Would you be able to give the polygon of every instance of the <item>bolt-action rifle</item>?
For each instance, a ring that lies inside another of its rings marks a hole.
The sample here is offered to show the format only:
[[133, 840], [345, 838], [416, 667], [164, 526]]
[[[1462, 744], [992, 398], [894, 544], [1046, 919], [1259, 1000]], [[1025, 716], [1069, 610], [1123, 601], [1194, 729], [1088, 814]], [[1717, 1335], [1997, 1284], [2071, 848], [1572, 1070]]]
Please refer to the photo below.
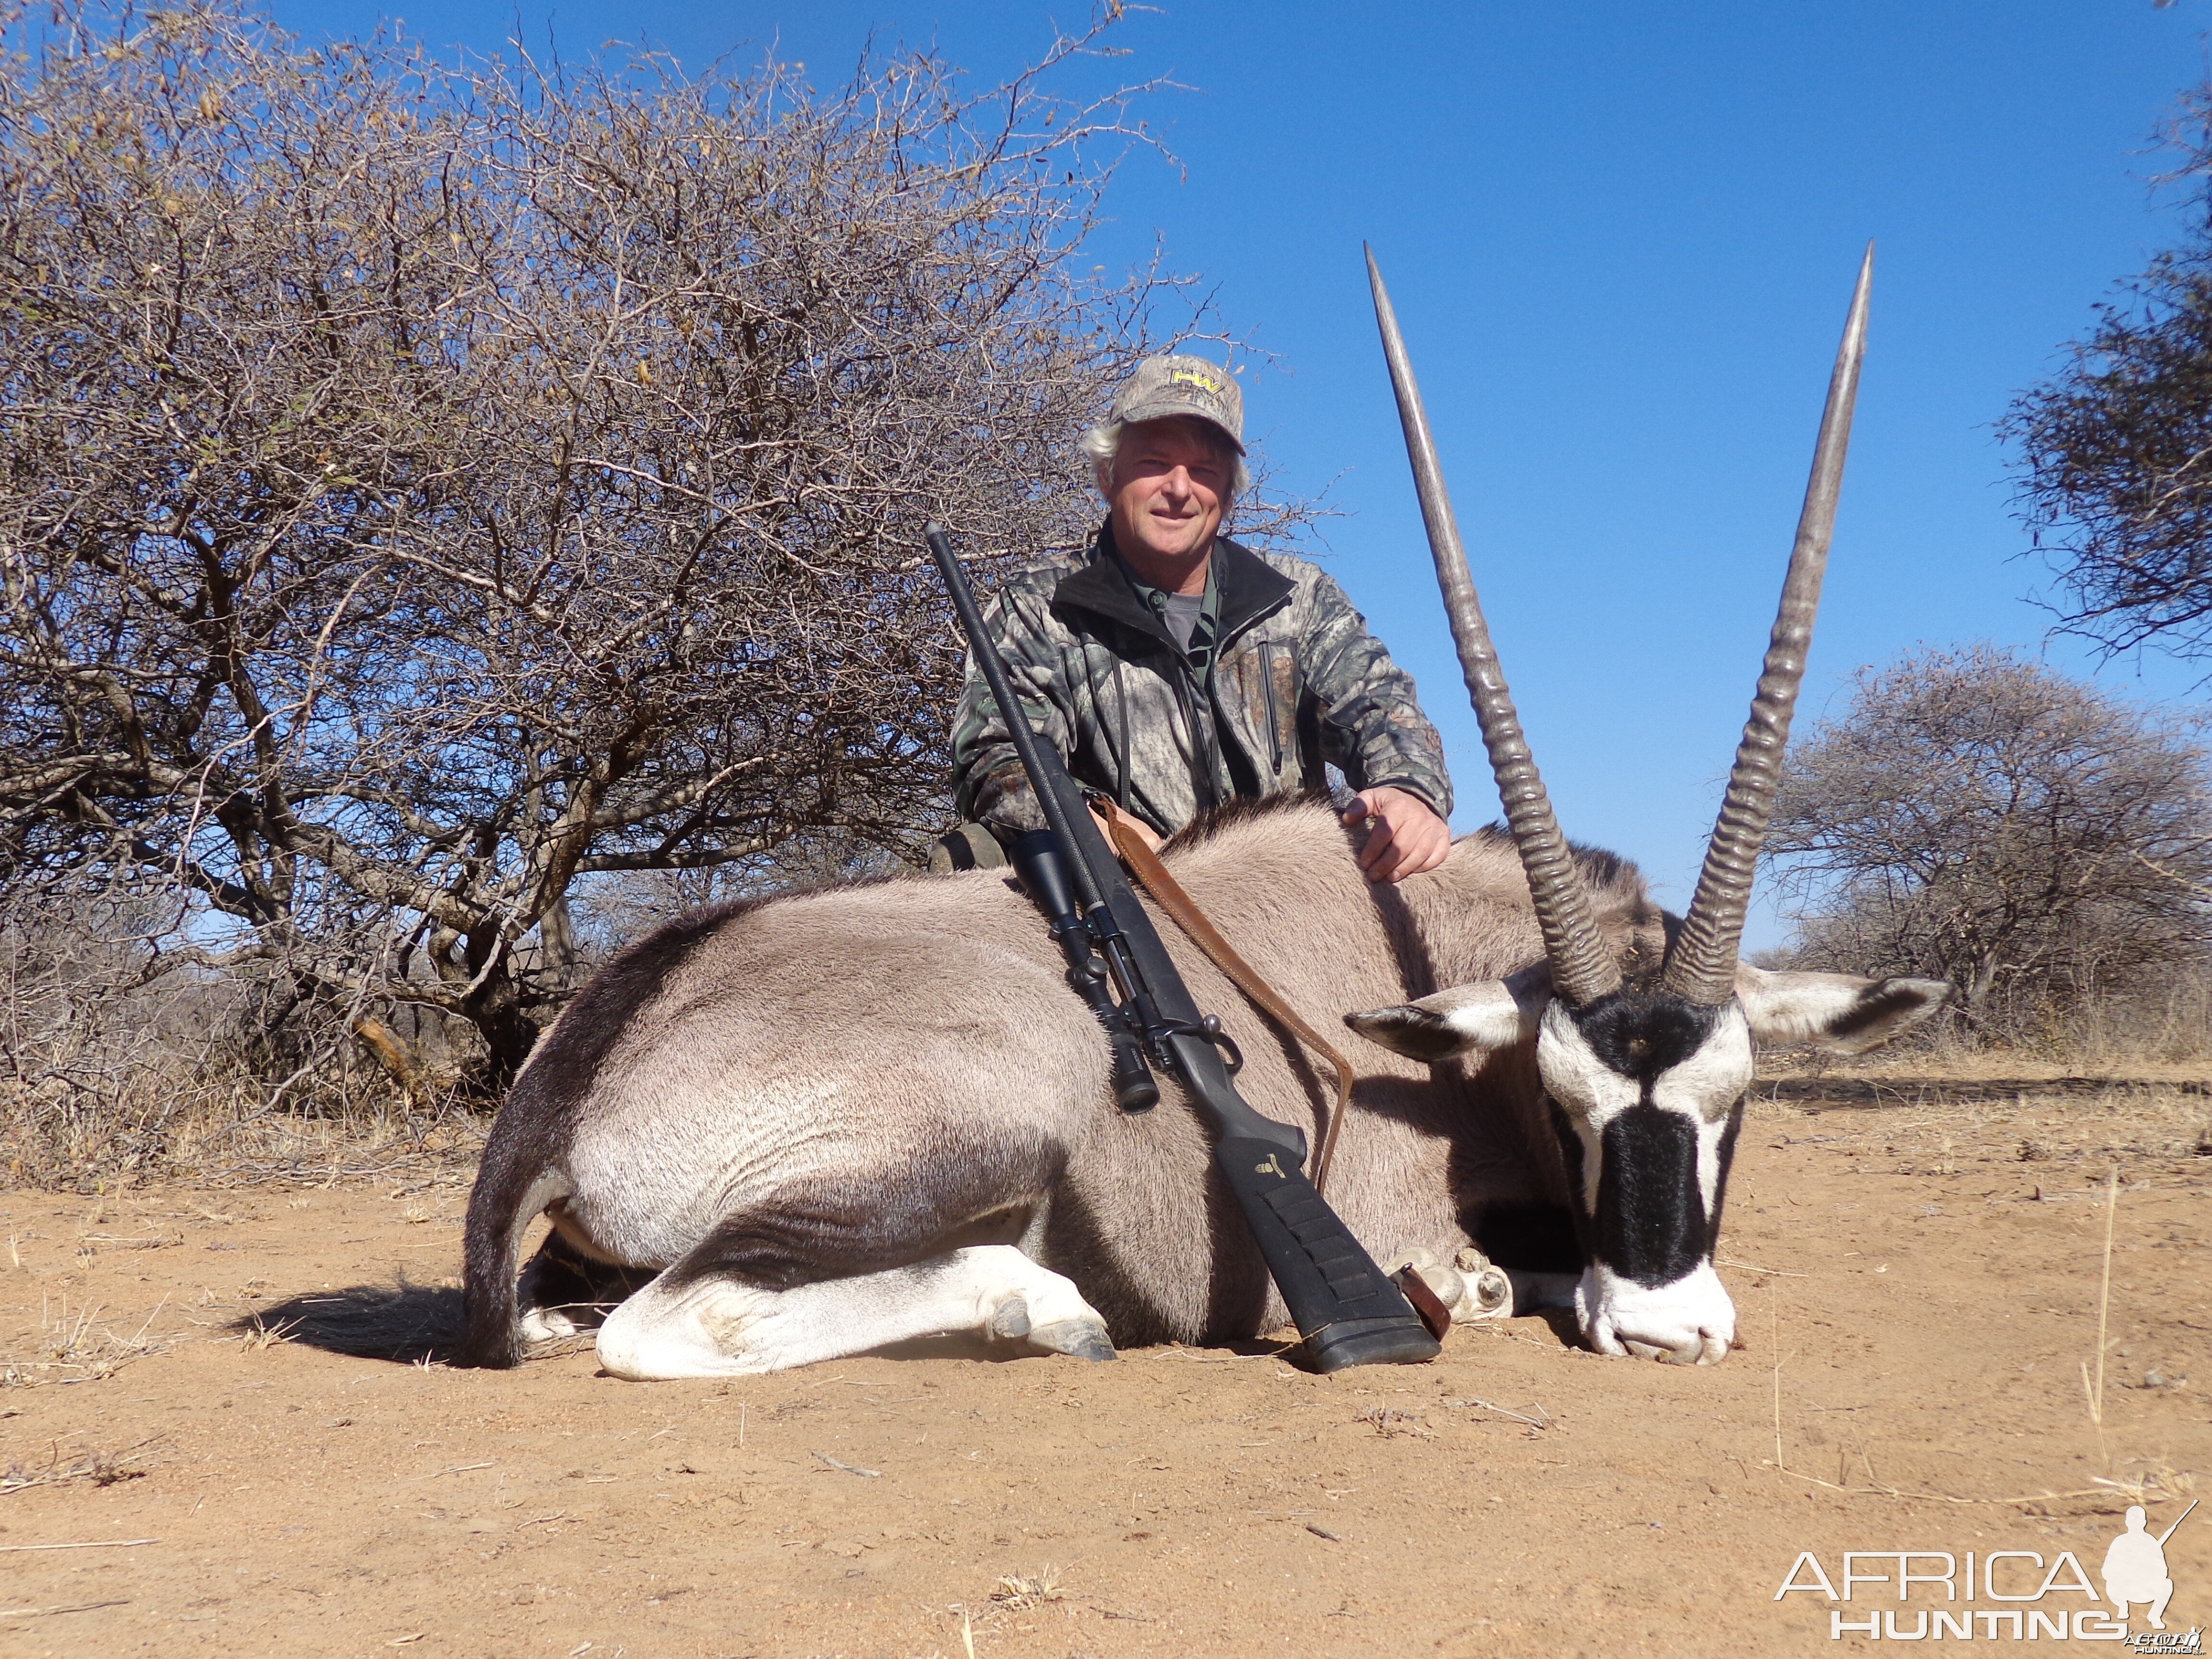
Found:
[[1105, 1024], [1113, 1055], [1113, 1088], [1124, 1111], [1148, 1110], [1159, 1095], [1146, 1060], [1171, 1074], [1215, 1134], [1215, 1162], [1304, 1340], [1293, 1356], [1323, 1374], [1360, 1364], [1423, 1362], [1437, 1355], [1439, 1345], [1395, 1285], [1386, 1277], [1303, 1172], [1307, 1139], [1299, 1128], [1262, 1116], [1241, 1097], [1231, 1079], [1237, 1053], [1215, 1021], [1201, 1016], [1151, 921], [1096, 825], [1079, 790], [1057, 752], [1035, 738], [945, 532], [933, 524], [925, 533], [980, 670], [988, 683], [1049, 828], [1022, 837], [1012, 854], [1025, 887], [1043, 909], [1069, 963], [1069, 981]]

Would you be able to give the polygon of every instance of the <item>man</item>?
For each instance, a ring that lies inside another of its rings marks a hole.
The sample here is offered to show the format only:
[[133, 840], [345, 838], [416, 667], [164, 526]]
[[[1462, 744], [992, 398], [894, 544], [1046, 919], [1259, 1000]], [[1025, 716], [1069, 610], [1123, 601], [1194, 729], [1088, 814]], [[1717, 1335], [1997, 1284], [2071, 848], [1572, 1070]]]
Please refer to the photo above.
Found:
[[[1051, 557], [1012, 575], [986, 612], [1032, 727], [1063, 753], [1077, 781], [1115, 802], [1160, 839], [1226, 801], [1327, 787], [1324, 766], [1337, 766], [1358, 795], [1343, 816], [1347, 826], [1369, 825], [1358, 856], [1370, 879], [1391, 883], [1438, 866], [1449, 853], [1451, 795], [1439, 738], [1417, 706], [1412, 679], [1395, 666], [1332, 578], [1303, 559], [1248, 550], [1218, 532], [1226, 510], [1246, 484], [1241, 391], [1220, 368], [1192, 356], [1161, 356], [1141, 362], [1083, 445], [1109, 513], [1086, 555]], [[954, 726], [956, 800], [967, 823], [940, 842], [935, 868], [1002, 864], [1001, 843], [1043, 823], [989, 690], [970, 661]]]

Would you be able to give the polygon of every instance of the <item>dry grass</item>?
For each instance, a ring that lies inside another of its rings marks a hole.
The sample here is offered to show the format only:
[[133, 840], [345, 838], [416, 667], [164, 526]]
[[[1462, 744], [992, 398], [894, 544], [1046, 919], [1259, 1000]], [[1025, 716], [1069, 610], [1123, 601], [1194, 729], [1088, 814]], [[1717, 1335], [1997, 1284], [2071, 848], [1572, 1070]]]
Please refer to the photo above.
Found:
[[217, 1185], [323, 1184], [349, 1179], [388, 1179], [469, 1164], [480, 1149], [489, 1119], [458, 1097], [406, 1099], [372, 1076], [271, 1104], [267, 1086], [244, 1079], [210, 1079], [178, 1056], [160, 1055], [83, 1089], [0, 1080], [0, 1184], [112, 1194], [143, 1180], [185, 1178]]
[[2110, 1453], [2105, 1439], [2104, 1404], [2106, 1358], [2110, 1349], [2109, 1321], [2112, 1253], [2118, 1209], [2119, 1171], [2116, 1164], [2108, 1176], [2106, 1226], [2101, 1255], [2097, 1340], [2094, 1358], [2094, 1382], [2089, 1361], [2083, 1361], [2081, 1373], [2089, 1417], [2098, 1437], [2100, 1462], [2109, 1474], [2112, 1465]]
[[1764, 1058], [1747, 1110], [1753, 1122], [1802, 1124], [1809, 1115], [1820, 1120], [1810, 1135], [1880, 1157], [1909, 1158], [1919, 1173], [1955, 1176], [1969, 1164], [2030, 1164], [2046, 1166], [2035, 1175], [2064, 1185], [2091, 1180], [2101, 1186], [2112, 1165], [2120, 1165], [2124, 1185], [2136, 1165], [2212, 1157], [2212, 1065], [2142, 1060], [2105, 1068], [1987, 1052], [1938, 1057], [1929, 1054], [1876, 1054], [1839, 1064], [1806, 1055], [1784, 1054]]
[[1048, 1564], [1032, 1575], [1011, 1574], [1000, 1577], [989, 1597], [993, 1605], [1010, 1610], [1024, 1609], [1061, 1599], [1065, 1593], [1061, 1570], [1057, 1566]]
[[0, 1387], [17, 1387], [59, 1382], [79, 1382], [106, 1379], [137, 1360], [165, 1350], [169, 1345], [164, 1339], [149, 1339], [147, 1333], [161, 1310], [160, 1305], [127, 1337], [100, 1322], [105, 1309], [100, 1304], [81, 1308], [72, 1315], [65, 1295], [55, 1304], [42, 1298], [40, 1328], [30, 1357], [0, 1362]]
[[276, 1345], [293, 1340], [297, 1321], [271, 1320], [257, 1311], [239, 1322], [238, 1333], [244, 1352], [261, 1353]]
[[341, 1009], [317, 1009], [291, 1020], [282, 1054], [253, 1036], [253, 988], [242, 981], [215, 981], [177, 972], [146, 980], [145, 919], [123, 906], [59, 903], [43, 909], [28, 901], [0, 905], [0, 1184], [106, 1194], [143, 1179], [198, 1179], [247, 1184], [373, 1175], [470, 1157], [481, 1144], [484, 1119], [456, 1090], [457, 1066], [442, 1065], [403, 1087], [357, 1039], [358, 1027]]
[[0, 1474], [0, 1496], [33, 1487], [66, 1485], [82, 1481], [100, 1488], [143, 1478], [148, 1472], [125, 1461], [163, 1437], [156, 1433], [112, 1453], [87, 1453], [64, 1466], [60, 1461], [59, 1447], [54, 1446], [44, 1468], [32, 1468], [12, 1461]]

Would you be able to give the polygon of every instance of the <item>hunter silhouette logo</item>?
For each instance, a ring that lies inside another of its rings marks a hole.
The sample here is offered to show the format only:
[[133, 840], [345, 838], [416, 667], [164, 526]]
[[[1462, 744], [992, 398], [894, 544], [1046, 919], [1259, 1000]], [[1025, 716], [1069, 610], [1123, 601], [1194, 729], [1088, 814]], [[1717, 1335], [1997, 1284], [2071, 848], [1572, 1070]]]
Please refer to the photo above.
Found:
[[[1931, 1550], [1851, 1551], [1842, 1555], [1842, 1572], [1833, 1578], [1813, 1551], [1801, 1552], [1773, 1595], [1778, 1602], [1793, 1592], [1809, 1592], [1837, 1604], [1892, 1599], [1875, 1585], [1892, 1588], [1897, 1603], [1923, 1602], [1903, 1612], [1869, 1607], [1829, 1610], [1830, 1640], [1856, 1634], [1869, 1639], [2087, 1640], [2121, 1643], [2137, 1654], [2203, 1655], [2203, 1630], [2169, 1631], [2164, 1617], [2175, 1590], [2164, 1547], [2197, 1506], [2195, 1500], [2160, 1533], [2150, 1531], [2146, 1509], [2137, 1504], [2126, 1510], [2124, 1529], [2109, 1543], [2101, 1563], [2102, 1595], [2075, 1553], [2063, 1550], [2047, 1565], [2041, 1552], [2019, 1550], [1954, 1553]], [[2149, 1629], [2130, 1632], [2130, 1614], [2138, 1607]], [[2069, 1596], [2092, 1605], [2069, 1604]]]
[[[2140, 1602], [2148, 1605], [2148, 1620], [2154, 1631], [2165, 1631], [2164, 1613], [2175, 1588], [2168, 1573], [2163, 1547], [2197, 1503], [2195, 1499], [2165, 1532], [2154, 1537], [2148, 1530], [2147, 1512], [2142, 1506], [2130, 1506], [2125, 1514], [2126, 1529], [2109, 1546], [2101, 1569], [2106, 1595], [2117, 1608], [2115, 1617], [2124, 1623], [2128, 1621], [2130, 1604]], [[2192, 1648], [2171, 1650], [2180, 1651], [2201, 1650], [2201, 1641]]]

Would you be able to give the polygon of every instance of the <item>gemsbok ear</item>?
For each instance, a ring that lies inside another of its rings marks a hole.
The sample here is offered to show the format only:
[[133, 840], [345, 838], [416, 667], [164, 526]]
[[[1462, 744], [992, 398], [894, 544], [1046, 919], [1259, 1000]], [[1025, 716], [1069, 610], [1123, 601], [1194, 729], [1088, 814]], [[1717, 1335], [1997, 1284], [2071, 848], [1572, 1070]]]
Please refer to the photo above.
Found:
[[1875, 980], [1844, 974], [1771, 971], [1740, 963], [1736, 972], [1736, 992], [1756, 1041], [1764, 1043], [1811, 1042], [1822, 1048], [1848, 1055], [1868, 1052], [1911, 1029], [1939, 1010], [1953, 992], [1947, 981], [1905, 977]]
[[1442, 991], [1411, 1003], [1345, 1015], [1346, 1024], [1377, 1044], [1415, 1060], [1433, 1062], [1474, 1052], [1489, 1053], [1533, 1036], [1552, 989], [1548, 965], [1539, 965], [1503, 980], [1480, 981]]

